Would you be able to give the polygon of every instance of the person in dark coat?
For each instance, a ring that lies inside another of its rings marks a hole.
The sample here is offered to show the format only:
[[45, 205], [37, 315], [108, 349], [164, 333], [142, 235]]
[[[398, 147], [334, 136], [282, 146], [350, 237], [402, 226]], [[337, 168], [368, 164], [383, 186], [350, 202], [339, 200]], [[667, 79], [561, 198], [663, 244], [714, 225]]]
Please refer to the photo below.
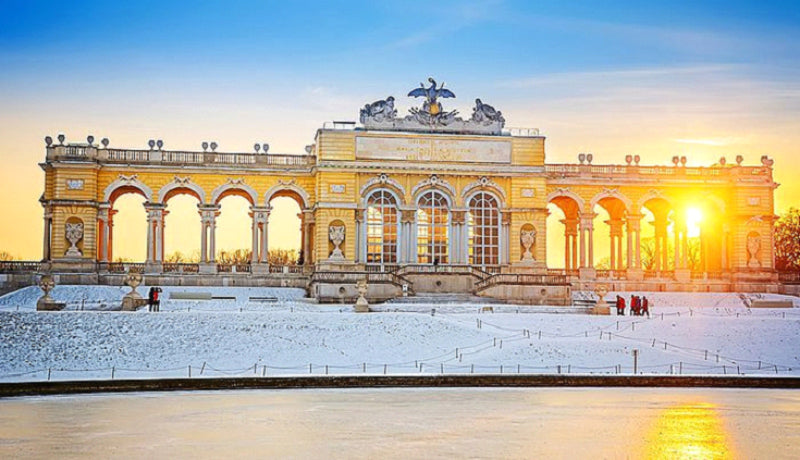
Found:
[[162, 292], [161, 288], [157, 287], [153, 289], [153, 311], [156, 312], [160, 311], [160, 293]]
[[147, 303], [148, 307], [148, 311], [152, 312], [153, 311], [154, 301], [154, 297], [155, 289], [154, 287], [150, 287], [148, 292]]
[[650, 317], [649, 308], [649, 303], [647, 298], [645, 296], [642, 300], [642, 314], [647, 314], [648, 318]]

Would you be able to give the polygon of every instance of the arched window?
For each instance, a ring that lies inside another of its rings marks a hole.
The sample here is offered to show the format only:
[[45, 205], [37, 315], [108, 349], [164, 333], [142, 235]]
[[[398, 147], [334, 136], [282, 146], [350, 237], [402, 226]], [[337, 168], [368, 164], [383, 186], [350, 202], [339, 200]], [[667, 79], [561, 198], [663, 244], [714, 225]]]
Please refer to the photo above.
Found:
[[397, 203], [394, 196], [390, 192], [383, 190], [378, 190], [371, 195], [367, 202], [366, 218], [367, 230], [367, 263], [381, 264], [397, 262], [398, 246], [398, 214]]
[[499, 265], [499, 247], [500, 219], [497, 198], [485, 192], [479, 192], [469, 200], [468, 227], [468, 256], [470, 265]]
[[435, 189], [431, 189], [423, 194], [419, 200], [417, 215], [417, 262], [425, 264], [448, 264], [449, 228], [449, 218], [448, 201], [443, 193]]

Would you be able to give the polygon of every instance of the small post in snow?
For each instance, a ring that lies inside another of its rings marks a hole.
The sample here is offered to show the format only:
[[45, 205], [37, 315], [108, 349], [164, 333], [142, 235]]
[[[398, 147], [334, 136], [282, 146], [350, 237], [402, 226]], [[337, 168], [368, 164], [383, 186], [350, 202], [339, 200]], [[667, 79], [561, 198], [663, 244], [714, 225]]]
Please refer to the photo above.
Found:
[[634, 361], [633, 368], [633, 372], [635, 376], [638, 372], [638, 362], [639, 350], [637, 349], [633, 349], [633, 363]]
[[383, 373], [385, 376], [387, 373], [387, 364], [384, 364]]
[[[51, 368], [48, 368], [48, 374], [47, 381], [50, 381], [51, 377]], [[777, 372], [777, 366], [776, 368], [776, 374]]]
[[189, 365], [188, 368], [188, 377], [190, 378], [192, 377], [191, 372], [191, 365]]
[[111, 380], [112, 379], [113, 381], [115, 374], [115, 366], [112, 366]]
[[263, 366], [262, 377], [265, 377], [267, 372], [267, 366], [265, 365]]

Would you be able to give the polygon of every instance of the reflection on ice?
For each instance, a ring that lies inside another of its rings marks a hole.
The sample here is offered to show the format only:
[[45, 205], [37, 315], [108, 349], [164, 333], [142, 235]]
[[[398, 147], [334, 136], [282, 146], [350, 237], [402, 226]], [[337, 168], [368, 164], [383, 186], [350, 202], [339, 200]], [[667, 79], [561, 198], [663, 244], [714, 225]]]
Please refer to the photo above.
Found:
[[708, 403], [695, 403], [693, 404], [681, 404], [665, 409], [653, 425], [646, 439], [646, 458], [658, 459], [669, 458], [692, 459], [726, 459], [735, 457], [733, 447], [725, 430], [722, 420], [717, 411], [715, 405]]

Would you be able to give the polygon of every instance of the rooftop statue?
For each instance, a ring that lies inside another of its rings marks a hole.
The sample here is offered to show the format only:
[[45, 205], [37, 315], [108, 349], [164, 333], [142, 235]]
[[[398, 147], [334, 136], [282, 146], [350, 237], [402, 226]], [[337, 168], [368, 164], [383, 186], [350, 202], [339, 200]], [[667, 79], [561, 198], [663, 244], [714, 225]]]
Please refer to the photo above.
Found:
[[483, 104], [480, 99], [476, 99], [476, 106], [470, 119], [466, 120], [458, 116], [458, 110], [445, 111], [438, 99], [453, 98], [457, 97], [451, 90], [444, 88], [444, 82], [439, 86], [433, 77], [429, 77], [427, 87], [422, 83], [408, 93], [409, 97], [425, 97], [422, 107], [414, 107], [409, 110], [409, 115], [402, 118], [397, 118], [393, 97], [367, 104], [360, 110], [360, 120], [366, 129], [406, 131], [442, 132], [497, 135], [501, 134], [505, 121], [501, 113], [488, 104]]
[[379, 100], [365, 106], [360, 112], [360, 119], [361, 123], [365, 123], [365, 120], [371, 118], [378, 122], [386, 120], [395, 119], [397, 111], [394, 107], [394, 97], [390, 96], [384, 100]]

